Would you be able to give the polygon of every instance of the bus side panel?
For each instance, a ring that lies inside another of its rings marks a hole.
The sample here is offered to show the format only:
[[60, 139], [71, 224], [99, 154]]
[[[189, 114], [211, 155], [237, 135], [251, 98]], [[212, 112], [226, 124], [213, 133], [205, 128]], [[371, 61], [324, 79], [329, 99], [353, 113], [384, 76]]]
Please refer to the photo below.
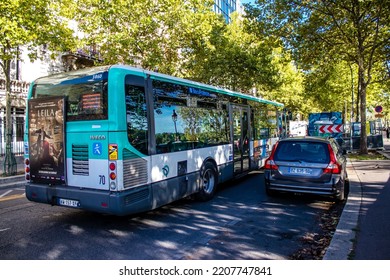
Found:
[[151, 174], [153, 198], [153, 208], [166, 204], [197, 192], [199, 191], [200, 174], [199, 172], [205, 160], [211, 160], [215, 162], [218, 168], [219, 174], [219, 182], [225, 181], [229, 179], [233, 178], [232, 157], [232, 145], [228, 144], [221, 146], [215, 146], [206, 148], [176, 152], [165, 154], [156, 155], [152, 156], [151, 169]]
[[170, 179], [157, 182], [152, 184], [153, 201], [152, 202], [152, 209], [165, 205], [197, 192], [199, 188], [199, 182], [200, 176], [199, 172], [195, 172], [182, 176], [175, 177]]
[[[260, 168], [264, 165], [265, 161], [265, 160], [268, 156], [268, 139], [259, 139], [261, 140], [257, 140], [253, 141], [253, 149], [251, 146], [251, 150], [253, 150], [253, 157], [252, 157], [255, 167], [254, 169], [256, 169]], [[251, 140], [251, 144], [252, 146], [252, 142]]]
[[200, 170], [205, 160], [210, 159], [214, 160], [217, 166], [226, 164], [232, 161], [232, 144], [228, 144], [221, 146], [215, 146], [204, 148], [164, 154], [152, 155], [151, 178], [152, 183], [168, 179], [179, 176], [180, 172], [180, 163], [187, 165], [185, 174], [192, 173]]

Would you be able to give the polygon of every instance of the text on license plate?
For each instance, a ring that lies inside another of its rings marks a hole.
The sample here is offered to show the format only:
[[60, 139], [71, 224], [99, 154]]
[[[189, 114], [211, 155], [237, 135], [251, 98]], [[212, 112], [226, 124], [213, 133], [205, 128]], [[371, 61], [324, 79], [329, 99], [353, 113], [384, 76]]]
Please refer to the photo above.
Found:
[[290, 166], [289, 173], [294, 174], [312, 174], [312, 169], [308, 168], [301, 168], [291, 167]]
[[76, 207], [76, 208], [80, 207], [80, 205], [79, 201], [67, 199], [59, 198], [58, 200], [58, 204], [63, 206], [72, 207]]

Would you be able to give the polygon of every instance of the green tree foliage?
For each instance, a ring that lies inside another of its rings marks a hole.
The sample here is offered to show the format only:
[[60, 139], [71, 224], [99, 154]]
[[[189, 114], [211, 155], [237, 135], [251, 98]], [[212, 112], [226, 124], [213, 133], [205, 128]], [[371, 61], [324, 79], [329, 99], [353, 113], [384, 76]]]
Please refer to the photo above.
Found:
[[39, 50], [42, 45], [46, 45], [50, 51], [62, 51], [71, 49], [74, 45], [73, 36], [73, 31], [68, 28], [68, 23], [64, 16], [63, 7], [70, 7], [71, 3], [67, 0], [56, 1], [46, 0], [7, 0], [0, 2], [0, 63], [1, 69], [4, 74], [6, 83], [6, 154], [4, 168], [4, 175], [13, 175], [16, 171], [16, 163], [11, 149], [12, 135], [11, 108], [10, 67], [12, 61], [21, 60], [20, 54], [22, 48], [27, 50], [29, 57], [33, 60], [39, 57]]
[[[367, 154], [366, 123], [367, 89], [372, 81], [372, 77], [374, 69], [386, 69], [389, 64], [389, 48], [390, 34], [389, 30], [390, 10], [390, 2], [379, 0], [348, 0], [344, 1], [320, 0], [311, 1], [301, 0], [257, 0], [257, 6], [249, 9], [248, 13], [251, 19], [257, 22], [257, 27], [267, 34], [281, 38], [286, 47], [292, 49], [297, 62], [307, 70], [320, 69], [325, 65], [332, 64], [336, 65], [342, 61], [350, 65], [355, 65], [357, 70], [358, 99], [360, 103], [359, 112], [361, 116], [362, 130], [360, 151]], [[388, 71], [384, 76], [388, 77]]]
[[267, 41], [245, 31], [244, 20], [237, 15], [232, 15], [232, 22], [227, 25], [222, 16], [216, 14], [213, 10], [214, 0], [192, 0], [188, 1], [176, 0], [114, 0], [110, 1], [90, 0], [77, 0], [76, 20], [80, 23], [79, 28], [85, 32], [85, 45], [99, 45], [100, 53], [105, 63], [121, 63], [140, 66], [145, 69], [156, 70], [163, 73], [191, 79], [244, 92], [251, 92], [254, 87], [275, 88], [277, 73], [272, 61], [272, 48]]
[[317, 104], [317, 112], [327, 112], [334, 111], [343, 112], [345, 111], [345, 107], [350, 108], [352, 99], [351, 94], [352, 88], [351, 71], [349, 67], [346, 63], [337, 63], [333, 64], [325, 64], [314, 67], [306, 74], [305, 87], [305, 91], [304, 95], [306, 100], [310, 100], [313, 103]]
[[274, 48], [273, 53], [273, 64], [277, 71], [276, 77], [278, 86], [271, 90], [264, 90], [261, 95], [267, 99], [274, 100], [284, 104], [288, 111], [292, 111], [294, 118], [307, 116], [312, 110], [314, 106], [310, 99], [307, 99], [304, 93], [304, 86], [305, 78], [303, 72], [296, 67], [291, 58], [290, 54], [280, 47], [278, 48]]
[[265, 90], [271, 89], [277, 87], [277, 69], [273, 63], [273, 56], [272, 47], [266, 39], [247, 32], [245, 28], [245, 20], [236, 13], [231, 14], [232, 21], [228, 24], [221, 24], [217, 27], [214, 27], [209, 41], [211, 45], [205, 53], [204, 48], [193, 47], [195, 56], [188, 62], [196, 67], [192, 69], [190, 65], [186, 65], [187, 69], [192, 72], [191, 76], [197, 77], [200, 80], [208, 83], [225, 87], [237, 91], [250, 92], [255, 88], [261, 88]]
[[75, 12], [75, 18], [79, 23], [79, 28], [86, 33], [85, 39], [86, 45], [98, 45], [103, 59], [105, 63], [119, 63], [139, 65], [145, 68], [168, 74], [182, 76], [181, 66], [190, 54], [192, 49], [197, 46], [208, 49], [208, 38], [216, 22], [218, 26], [218, 18], [212, 11], [212, 1], [189, 0], [184, 2], [180, 0], [114, 0], [110, 1], [92, 0], [76, 0], [78, 8]]

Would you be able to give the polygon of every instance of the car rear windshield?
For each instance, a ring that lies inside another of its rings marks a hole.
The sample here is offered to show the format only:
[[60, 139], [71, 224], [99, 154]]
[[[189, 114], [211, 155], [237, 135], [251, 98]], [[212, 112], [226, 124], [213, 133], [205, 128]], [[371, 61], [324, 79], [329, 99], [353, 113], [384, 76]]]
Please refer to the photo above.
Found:
[[280, 142], [275, 152], [274, 159], [277, 161], [300, 161], [316, 163], [329, 163], [329, 154], [328, 147], [326, 143], [314, 142], [306, 142], [300, 141], [294, 142], [291, 141], [287, 142]]

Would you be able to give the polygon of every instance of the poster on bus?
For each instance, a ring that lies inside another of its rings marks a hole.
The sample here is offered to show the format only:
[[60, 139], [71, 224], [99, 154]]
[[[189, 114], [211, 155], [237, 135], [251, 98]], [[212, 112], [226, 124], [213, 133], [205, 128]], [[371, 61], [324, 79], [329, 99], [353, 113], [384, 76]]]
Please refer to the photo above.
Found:
[[28, 128], [30, 170], [31, 180], [34, 182], [61, 184], [65, 182], [65, 161], [64, 152], [65, 110], [65, 97], [51, 97], [49, 98], [29, 99], [28, 108], [29, 119]]

